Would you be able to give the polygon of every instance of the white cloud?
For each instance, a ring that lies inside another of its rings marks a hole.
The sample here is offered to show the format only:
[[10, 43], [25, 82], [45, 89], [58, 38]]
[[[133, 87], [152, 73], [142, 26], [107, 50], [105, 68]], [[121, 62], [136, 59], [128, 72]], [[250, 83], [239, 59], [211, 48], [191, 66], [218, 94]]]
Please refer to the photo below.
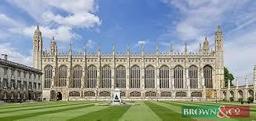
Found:
[[220, 0], [210, 1], [212, 0], [200, 1], [190, 1], [178, 0], [174, 0], [170, 2], [170, 3], [175, 6], [180, 10], [181, 10], [181, 15], [183, 15], [183, 19], [179, 22], [178, 22], [176, 27], [176, 31], [180, 39], [184, 41], [189, 41], [198, 39], [198, 37], [207, 35], [209, 31], [209, 28], [214, 28], [219, 24], [221, 23], [221, 18], [227, 10], [229, 10], [232, 6], [233, 2], [231, 1], [227, 2]]
[[[96, 1], [94, 0], [78, 0], [74, 1], [66, 0], [43, 0], [39, 1], [29, 0], [12, 0], [14, 1], [7, 1], [15, 5], [26, 12], [39, 23], [40, 29], [43, 33], [43, 37], [47, 39], [51, 39], [55, 35], [56, 40], [65, 42], [79, 38], [80, 36], [76, 33], [74, 31], [75, 28], [93, 28], [101, 24], [101, 20], [98, 16], [94, 14], [97, 10]], [[27, 25], [21, 22], [15, 20], [5, 15], [0, 13], [0, 22], [1, 28], [7, 29], [6, 33], [2, 33], [0, 28], [1, 38], [5, 38], [9, 35], [16, 34], [24, 35], [31, 38], [35, 29], [35, 25]], [[59, 14], [64, 13], [66, 14]]]
[[[39, 1], [23, 0], [16, 0], [12, 1], [8, 1], [11, 3], [16, 5], [20, 8], [24, 10], [36, 20], [41, 23], [49, 25], [54, 24], [58, 24], [61, 26], [77, 27], [82, 28], [91, 28], [97, 26], [101, 24], [101, 20], [98, 16], [94, 14], [97, 8], [95, 0], [78, 0], [74, 1], [68, 0], [43, 0]], [[68, 15], [60, 14], [55, 11], [62, 11]]]
[[[177, 22], [175, 27], [175, 31], [168, 30], [168, 32], [163, 34], [163, 37], [169, 37], [173, 35], [179, 40], [184, 41], [191, 43], [196, 43], [188, 46], [194, 48], [198, 47], [199, 42], [202, 42], [204, 36], [209, 36], [210, 39], [207, 39], [211, 42], [211, 46], [214, 42], [214, 33], [215, 29], [218, 24], [223, 25], [221, 26], [228, 29], [224, 30], [224, 41], [225, 49], [224, 54], [225, 60], [225, 64], [235, 75], [240, 77], [248, 74], [251, 75], [252, 69], [254, 64], [256, 64], [256, 56], [253, 55], [256, 50], [256, 40], [254, 39], [256, 35], [255, 26], [256, 28], [256, 7], [255, 9], [256, 2], [252, 0], [202, 0], [163, 0], [164, 2], [168, 4], [172, 7], [176, 7], [181, 15]], [[178, 43], [183, 43], [182, 41]]]
[[1, 43], [0, 46], [1, 50], [0, 48], [0, 53], [3, 54], [7, 54], [8, 56], [8, 60], [9, 60], [20, 63], [30, 66], [32, 66], [32, 56], [26, 56], [23, 54], [18, 51], [20, 50], [16, 50], [18, 49], [12, 47], [10, 43]]
[[90, 40], [89, 39], [86, 43], [86, 48], [91, 49], [95, 48], [96, 44], [94, 41]]
[[[24, 36], [32, 38], [34, 32], [36, 28], [36, 26], [27, 26], [24, 24], [13, 19], [9, 17], [4, 14], [0, 13], [0, 27], [1, 25], [0, 31], [0, 35], [1, 35], [0, 39], [4, 39], [3, 40], [16, 34], [24, 35]], [[77, 37], [79, 37], [80, 36], [72, 32], [72, 28], [68, 26], [59, 26], [55, 28], [52, 28], [48, 26], [40, 26], [40, 31], [41, 29], [44, 38], [51, 39], [54, 35], [57, 41], [69, 41]]]
[[147, 44], [147, 41], [141, 40], [142, 41], [138, 41], [137, 43], [138, 47], [139, 45], [143, 45]]
[[48, 22], [54, 22], [61, 25], [69, 26], [73, 27], [77, 27], [84, 28], [82, 27], [90, 28], [94, 27], [100, 24], [101, 23], [98, 17], [93, 14], [87, 13], [75, 14], [71, 16], [64, 17], [60, 15], [55, 15], [51, 12], [44, 12], [42, 16], [43, 20], [47, 21]]
[[[41, 31], [44, 38], [50, 39], [54, 36], [58, 42], [59, 41], [68, 42], [73, 39], [79, 36], [79, 35], [76, 34], [72, 32], [72, 28], [71, 28], [67, 26], [60, 26], [57, 28], [52, 28], [45, 26], [40, 26], [40, 31]], [[28, 37], [32, 38], [34, 32], [36, 28], [36, 26], [29, 26], [31, 27], [14, 28], [10, 28], [9, 31], [15, 34], [19, 34], [24, 35]]]
[[7, 0], [10, 4], [15, 5], [19, 8], [26, 12], [34, 19], [39, 22], [41, 21], [40, 15], [48, 9], [49, 9], [48, 3], [47, 5], [45, 2], [46, 1], [38, 0]]
[[253, 66], [256, 65], [256, 58], [255, 54], [256, 50], [256, 40], [255, 38], [256, 34], [256, 30], [248, 32], [242, 34], [242, 35], [235, 33], [234, 32], [233, 36], [228, 38], [233, 40], [229, 42], [226, 42], [225, 47], [225, 53], [224, 57], [225, 59], [225, 63], [234, 74], [235, 76], [239, 77], [240, 81], [244, 81], [244, 78], [246, 75], [250, 77], [249, 78], [250, 82], [252, 82], [252, 76]]
[[[78, 0], [74, 1], [68, 0], [8, 0], [9, 4], [15, 5], [19, 8], [24, 12], [24, 11], [31, 17], [35, 20], [35, 23], [40, 23], [40, 29], [42, 32], [44, 39], [51, 39], [54, 35], [57, 41], [64, 41], [64, 42], [72, 40], [81, 37], [72, 30], [75, 28], [92, 28], [101, 24], [101, 20], [95, 13], [97, 10], [96, 0]], [[1, 41], [0, 48], [0, 53], [4, 53], [9, 55], [9, 60], [32, 66], [32, 56], [27, 56], [17, 50], [21, 48], [12, 46], [12, 41], [7, 42], [9, 43], [4, 42], [11, 38], [11, 37], [16, 36], [22, 35], [24, 37], [28, 37], [32, 39], [33, 34], [36, 28], [36, 26], [29, 23], [18, 21], [4, 13], [0, 13], [0, 43]], [[92, 46], [95, 46], [91, 40], [87, 42]], [[59, 14], [63, 12], [65, 14]]]
[[16, 21], [2, 13], [0, 13], [0, 22], [1, 28], [15, 27], [19, 27], [23, 26], [23, 25], [16, 22]]

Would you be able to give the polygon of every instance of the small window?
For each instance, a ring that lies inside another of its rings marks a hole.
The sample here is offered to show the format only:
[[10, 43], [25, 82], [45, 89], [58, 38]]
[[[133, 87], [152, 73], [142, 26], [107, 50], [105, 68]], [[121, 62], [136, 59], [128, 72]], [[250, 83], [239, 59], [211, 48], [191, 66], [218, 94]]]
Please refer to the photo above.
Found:
[[25, 79], [27, 74], [24, 70], [24, 75], [23, 75]]
[[14, 74], [15, 70], [13, 69], [11, 69], [11, 75], [14, 76]]
[[8, 69], [7, 67], [4, 67], [4, 75], [7, 75]]
[[17, 71], [17, 76], [20, 77], [21, 75], [21, 71]]

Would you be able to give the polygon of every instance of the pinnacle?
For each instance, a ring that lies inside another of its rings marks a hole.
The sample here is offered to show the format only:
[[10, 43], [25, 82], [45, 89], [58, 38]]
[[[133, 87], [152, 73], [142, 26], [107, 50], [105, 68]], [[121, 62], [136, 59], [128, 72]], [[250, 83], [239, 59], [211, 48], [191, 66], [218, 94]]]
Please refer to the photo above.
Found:
[[217, 27], [217, 32], [221, 32], [221, 26], [219, 24]]

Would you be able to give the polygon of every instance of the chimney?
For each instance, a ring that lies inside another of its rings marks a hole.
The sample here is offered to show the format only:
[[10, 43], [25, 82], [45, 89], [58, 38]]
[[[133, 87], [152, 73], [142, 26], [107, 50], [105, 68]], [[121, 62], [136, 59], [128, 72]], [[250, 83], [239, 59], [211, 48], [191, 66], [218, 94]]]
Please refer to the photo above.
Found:
[[6, 54], [2, 54], [2, 55], [4, 58], [4, 60], [7, 60], [8, 55]]

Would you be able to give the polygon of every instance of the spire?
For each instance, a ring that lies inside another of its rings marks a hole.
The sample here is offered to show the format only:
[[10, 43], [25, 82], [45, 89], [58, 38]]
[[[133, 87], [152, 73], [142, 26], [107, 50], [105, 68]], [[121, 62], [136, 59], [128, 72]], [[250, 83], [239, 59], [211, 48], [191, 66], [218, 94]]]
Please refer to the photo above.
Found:
[[159, 43], [157, 41], [156, 48], [156, 53], [159, 54]]
[[86, 46], [86, 42], [84, 45], [84, 55], [86, 55], [87, 51]]
[[144, 53], [144, 43], [142, 43], [140, 44], [141, 52], [143, 55]]
[[115, 45], [116, 44], [112, 43], [112, 55], [115, 56]]
[[204, 52], [208, 52], [209, 50], [209, 43], [207, 39], [207, 37], [205, 37], [205, 40], [203, 44], [203, 50]]
[[71, 56], [72, 53], [72, 43], [70, 39], [69, 48], [69, 52]]
[[208, 40], [206, 36], [205, 39], [205, 41], [203, 41], [208, 43]]
[[100, 53], [100, 48], [98, 44], [97, 46], [97, 50], [96, 50], [99, 57]]
[[51, 45], [55, 43], [55, 39], [53, 35], [51, 42]]
[[113, 42], [112, 47], [112, 52], [115, 52], [115, 44]]
[[131, 50], [130, 49], [130, 44], [128, 44], [127, 51], [129, 55], [130, 53]]
[[41, 32], [39, 28], [39, 25], [37, 25], [35, 32], [34, 30], [34, 35], [41, 35]]
[[171, 53], [172, 51], [173, 53], [173, 46], [171, 42], [170, 43], [169, 48]]
[[186, 54], [188, 50], [187, 49], [187, 42], [185, 42], [185, 52]]
[[54, 37], [53, 35], [51, 42], [51, 46], [50, 44], [51, 48], [51, 53], [52, 55], [56, 55], [57, 53], [57, 47], [56, 42], [54, 38]]
[[220, 24], [219, 26], [218, 24], [216, 32], [220, 32], [221, 33], [222, 32]]
[[202, 50], [202, 45], [203, 44], [199, 43], [199, 52], [203, 51]]
[[70, 52], [72, 49], [72, 44], [70, 39], [69, 48]]

